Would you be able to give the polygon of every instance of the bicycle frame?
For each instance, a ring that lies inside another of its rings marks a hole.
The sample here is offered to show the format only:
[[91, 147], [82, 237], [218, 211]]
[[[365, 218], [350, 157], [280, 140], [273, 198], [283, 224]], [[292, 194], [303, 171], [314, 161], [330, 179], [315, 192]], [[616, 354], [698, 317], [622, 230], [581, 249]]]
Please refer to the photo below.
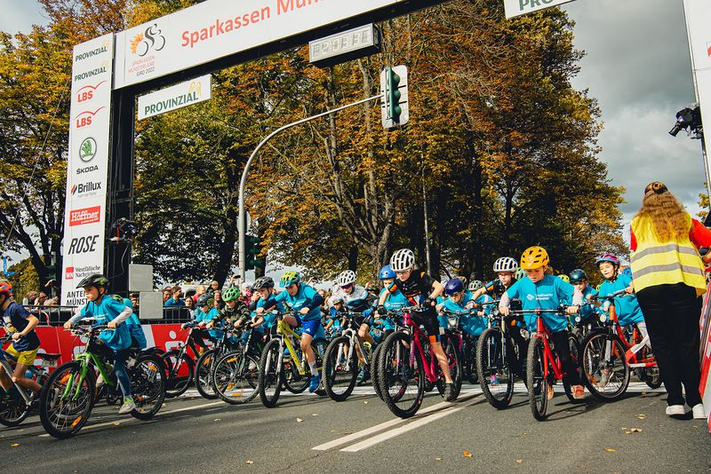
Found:
[[[617, 334], [622, 344], [626, 351], [625, 356], [627, 362], [630, 368], [645, 368], [656, 367], [657, 363], [654, 356], [641, 359], [637, 359], [637, 353], [646, 345], [649, 340], [649, 335], [646, 335], [640, 342], [633, 345], [629, 343], [625, 336], [617, 316], [614, 300], [612, 300], [609, 310], [609, 317], [612, 324], [612, 332]], [[633, 341], [639, 338], [638, 330], [635, 326], [633, 333]], [[611, 347], [606, 347], [607, 354]], [[608, 340], [607, 345], [611, 344]]]
[[[297, 340], [301, 341], [301, 336], [292, 330], [288, 324], [281, 319], [278, 319], [276, 332], [280, 340], [280, 356], [277, 361], [276, 374], [282, 373], [281, 372], [283, 361], [284, 348], [286, 347], [289, 351], [289, 355], [296, 367], [300, 375], [306, 375], [305, 365], [295, 356], [294, 346], [288, 336], [292, 336]], [[267, 365], [267, 371], [269, 368]]]
[[355, 347], [354, 340], [357, 345], [364, 360], [364, 364], [368, 367], [370, 366], [370, 362], [366, 356], [365, 358], [365, 348], [362, 340], [358, 333], [358, 331], [352, 327], [352, 322], [351, 315], [347, 315], [348, 321], [341, 333], [344, 336], [348, 337], [351, 341], [346, 358], [346, 365], [344, 369], [345, 371], [349, 371], [352, 358]]
[[[0, 366], [2, 366], [10, 379], [13, 386], [17, 386], [17, 385], [12, 379], [13, 370], [12, 366], [8, 360], [9, 357], [11, 360], [15, 360], [13, 356], [0, 348]], [[27, 405], [31, 402], [31, 401], [25, 390], [20, 387], [18, 387], [18, 391], [21, 396]]]
[[542, 338], [544, 345], [544, 378], [548, 379], [549, 375], [549, 367], [552, 367], [555, 380], [563, 380], [563, 375], [560, 360], [557, 354], [554, 354], [550, 346], [550, 340], [551, 334], [549, 329], [545, 325], [540, 312], [537, 312], [536, 325], [537, 323], [536, 333], [531, 336], [533, 337]]
[[[429, 360], [425, 360], [425, 355], [424, 346], [421, 340], [426, 339], [424, 333], [412, 319], [410, 313], [404, 314], [405, 325], [410, 327], [411, 347], [419, 352], [420, 358], [423, 362], [423, 367], [427, 380], [432, 383], [437, 382], [439, 375], [437, 369], [441, 370], [436, 356], [430, 348]], [[415, 363], [415, 351], [411, 349], [409, 363], [410, 367], [414, 367]]]

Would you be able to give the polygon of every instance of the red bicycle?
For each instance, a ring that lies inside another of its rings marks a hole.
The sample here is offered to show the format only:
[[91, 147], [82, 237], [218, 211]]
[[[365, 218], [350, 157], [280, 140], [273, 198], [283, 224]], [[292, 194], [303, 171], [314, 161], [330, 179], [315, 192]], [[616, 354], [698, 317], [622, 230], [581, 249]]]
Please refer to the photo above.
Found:
[[[403, 308], [405, 328], [392, 334], [382, 343], [384, 346], [378, 360], [380, 367], [380, 386], [382, 397], [391, 412], [401, 418], [409, 418], [417, 413], [424, 397], [426, 380], [436, 385], [440, 394], [444, 395], [445, 379], [437, 359], [430, 346], [428, 338], [417, 322], [413, 321], [411, 312], [423, 312], [424, 308], [420, 306]], [[441, 341], [442, 347], [448, 359], [450, 371], [455, 387], [455, 394], [458, 395], [462, 382], [462, 371], [458, 354], [459, 342], [456, 335], [443, 335]]]

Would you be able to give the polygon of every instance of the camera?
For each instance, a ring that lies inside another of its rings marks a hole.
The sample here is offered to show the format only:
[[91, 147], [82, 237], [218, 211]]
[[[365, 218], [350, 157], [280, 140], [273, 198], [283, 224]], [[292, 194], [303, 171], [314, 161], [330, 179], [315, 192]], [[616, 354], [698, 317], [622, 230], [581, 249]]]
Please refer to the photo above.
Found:
[[692, 138], [701, 138], [703, 132], [701, 118], [700, 110], [698, 105], [692, 105], [685, 108], [676, 113], [676, 122], [673, 127], [668, 133], [674, 137], [682, 130], [687, 130], [690, 136], [693, 134]]

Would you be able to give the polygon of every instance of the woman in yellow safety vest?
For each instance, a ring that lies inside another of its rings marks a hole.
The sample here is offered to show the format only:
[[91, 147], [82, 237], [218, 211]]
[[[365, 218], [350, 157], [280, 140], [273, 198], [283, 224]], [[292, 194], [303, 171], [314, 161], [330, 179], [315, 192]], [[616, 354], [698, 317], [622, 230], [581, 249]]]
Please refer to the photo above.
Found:
[[707, 290], [704, 266], [711, 258], [711, 252], [701, 259], [697, 248], [711, 246], [711, 231], [690, 216], [682, 204], [668, 189], [664, 183], [654, 182], [646, 186], [641, 208], [631, 222], [631, 263], [634, 287], [643, 313], [662, 380], [668, 394], [666, 414], [672, 417], [682, 419], [690, 418], [684, 406], [683, 385], [688, 406], [692, 409], [693, 418], [702, 419], [706, 418], [699, 391], [700, 378], [699, 355], [700, 339], [699, 322], [702, 305], [702, 296]]

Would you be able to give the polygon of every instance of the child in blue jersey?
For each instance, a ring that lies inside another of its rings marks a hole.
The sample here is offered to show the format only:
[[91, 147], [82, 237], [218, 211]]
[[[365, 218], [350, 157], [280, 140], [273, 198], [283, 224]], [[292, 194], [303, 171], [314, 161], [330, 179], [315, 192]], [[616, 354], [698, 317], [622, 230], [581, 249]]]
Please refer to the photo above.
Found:
[[600, 286], [599, 293], [602, 296], [608, 296], [620, 290], [624, 289], [628, 295], [615, 298], [615, 307], [619, 324], [622, 326], [627, 326], [633, 324], [637, 326], [649, 345], [648, 333], [641, 308], [634, 293], [634, 288], [632, 276], [625, 273], [620, 273], [620, 261], [618, 257], [609, 253], [600, 255], [596, 260], [596, 264], [605, 280]]
[[64, 329], [69, 329], [84, 318], [94, 318], [98, 324], [106, 324], [110, 330], [103, 331], [99, 336], [100, 340], [104, 342], [106, 348], [111, 349], [106, 351], [108, 357], [113, 357], [113, 365], [120, 389], [124, 398], [124, 402], [120, 409], [118, 414], [128, 414], [136, 408], [131, 392], [130, 380], [126, 368], [126, 363], [132, 341], [128, 325], [124, 324], [133, 312], [127, 305], [112, 298], [106, 294], [106, 288], [108, 284], [108, 279], [102, 275], [96, 274], [84, 278], [77, 287], [84, 288], [88, 302], [77, 314], [64, 324]]
[[320, 306], [325, 299], [313, 288], [307, 284], [301, 282], [300, 275], [295, 271], [287, 271], [280, 279], [280, 286], [286, 290], [278, 294], [271, 302], [265, 305], [264, 312], [278, 304], [283, 303], [298, 314], [294, 315], [285, 315], [282, 320], [293, 327], [302, 326], [302, 334], [300, 343], [302, 351], [306, 355], [311, 373], [309, 389], [311, 393], [315, 392], [321, 383], [321, 379], [316, 362], [316, 356], [311, 347], [311, 343], [315, 338], [324, 336], [323, 326], [321, 324]]
[[[253, 295], [257, 296], [250, 308], [253, 312], [252, 326], [259, 334], [263, 335], [276, 323], [276, 316], [273, 312], [264, 310], [265, 307], [272, 304], [275, 297], [272, 292], [275, 285], [273, 279], [265, 276], [256, 280], [252, 286]], [[275, 306], [278, 312], [284, 312], [285, 309], [282, 303], [277, 303]]]
[[[569, 276], [570, 283], [575, 287], [575, 293], [580, 301], [583, 303], [589, 302], [594, 296], [598, 295], [598, 291], [591, 287], [588, 283], [588, 278], [586, 272], [581, 269], [574, 269]], [[598, 315], [598, 311], [596, 306], [590, 304], [581, 304], [579, 312], [581, 322], [585, 322]]]
[[514, 259], [510, 257], [499, 257], [494, 263], [493, 270], [497, 275], [497, 279], [487, 283], [473, 293], [473, 299], [476, 300], [482, 295], [487, 294], [495, 298], [500, 298], [503, 294], [516, 280], [515, 275], [518, 269], [518, 262]]
[[141, 325], [140, 320], [134, 311], [134, 305], [132, 299], [128, 298], [123, 298], [119, 295], [111, 295], [117, 301], [124, 304], [132, 310], [132, 313], [126, 321], [132, 340], [132, 346], [141, 350], [145, 349], [147, 346], [147, 341]]
[[[213, 328], [215, 320], [220, 313], [214, 306], [214, 300], [211, 294], [204, 293], [198, 298], [196, 304], [196, 308], [193, 313], [193, 322], [197, 325], [191, 332], [190, 337], [199, 348], [199, 355], [201, 355], [207, 350], [207, 346], [203, 340], [207, 339], [215, 343], [222, 335], [221, 331]], [[185, 329], [189, 323], [184, 323], [181, 328]], [[207, 326], [211, 329], [206, 330]]]
[[[499, 304], [499, 310], [505, 316], [510, 315], [510, 300], [516, 298], [520, 299], [524, 310], [545, 309], [558, 309], [562, 303], [570, 305], [565, 311], [569, 314], [574, 314], [578, 312], [579, 306], [573, 306], [574, 287], [560, 278], [546, 274], [549, 261], [548, 253], [542, 247], [534, 246], [525, 250], [521, 259], [521, 267], [527, 271], [527, 277], [517, 281], [504, 293]], [[564, 381], [569, 384], [574, 398], [579, 399], [584, 398], [584, 389], [579, 380], [577, 370], [573, 362], [569, 348], [567, 327], [569, 322], [565, 316], [555, 313], [541, 313], [544, 323], [551, 333], [551, 340], [556, 348], [561, 362], [561, 367], [564, 372]], [[536, 332], [536, 315], [526, 314], [524, 318], [530, 330]], [[553, 394], [552, 385], [548, 385], [548, 398], [552, 398]]]
[[377, 325], [381, 326], [386, 336], [393, 332], [395, 327], [393, 319], [387, 318], [382, 318], [387, 312], [396, 311], [404, 307], [410, 306], [411, 304], [407, 297], [397, 289], [392, 287], [396, 278], [396, 274], [392, 269], [390, 265], [386, 265], [379, 271], [379, 279], [382, 283], [382, 287], [378, 299], [384, 298], [382, 307], [378, 310], [372, 311], [374, 315], [373, 323]]
[[[472, 294], [465, 288], [462, 280], [458, 278], [450, 279], [445, 285], [444, 292], [447, 298], [439, 297], [437, 308], [440, 311], [446, 310], [456, 313], [468, 313], [459, 315], [459, 326], [463, 331], [472, 336], [476, 337], [480, 335], [486, 327], [484, 318], [478, 315], [478, 313], [469, 314], [470, 309], [474, 308], [475, 302], [472, 298]], [[446, 328], [448, 324], [448, 318], [446, 312], [440, 319], [440, 328]], [[490, 298], [486, 295], [482, 295], [480, 298]]]

